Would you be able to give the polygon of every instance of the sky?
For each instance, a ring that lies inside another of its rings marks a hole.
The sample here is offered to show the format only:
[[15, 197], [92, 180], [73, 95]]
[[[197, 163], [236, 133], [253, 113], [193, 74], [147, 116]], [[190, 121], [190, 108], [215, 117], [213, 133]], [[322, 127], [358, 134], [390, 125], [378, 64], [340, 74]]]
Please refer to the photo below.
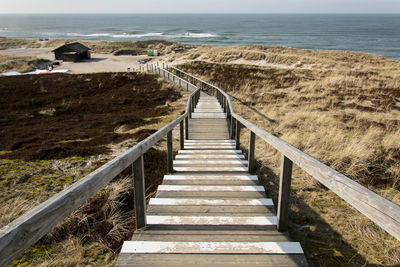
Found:
[[0, 13], [400, 13], [400, 0], [201, 0], [197, 1], [183, 0], [150, 0], [146, 1], [130, 0], [70, 0], [66, 1], [44, 0], [35, 1], [29, 0], [0, 0]]

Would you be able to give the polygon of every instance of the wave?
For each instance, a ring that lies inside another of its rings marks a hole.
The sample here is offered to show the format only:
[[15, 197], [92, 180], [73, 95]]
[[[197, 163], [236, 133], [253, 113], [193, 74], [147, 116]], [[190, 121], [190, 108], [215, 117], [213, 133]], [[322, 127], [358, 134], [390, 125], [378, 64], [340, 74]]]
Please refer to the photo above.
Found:
[[169, 39], [180, 38], [216, 38], [220, 36], [214, 34], [208, 33], [196, 33], [188, 32], [180, 34], [166, 34], [162, 32], [137, 33], [93, 33], [89, 34], [79, 33], [62, 33], [46, 32], [44, 33], [39, 33], [40, 35], [53, 36], [61, 38], [65, 36], [72, 37], [100, 37], [122, 39], [130, 39], [152, 37], [157, 37]]
[[149, 37], [158, 36], [162, 36], [165, 34], [163, 33], [152, 33], [134, 34], [129, 34], [123, 33], [125, 34], [112, 34], [111, 37], [116, 38], [138, 38]]
[[184, 37], [201, 38], [214, 38], [219, 36], [214, 34], [208, 33], [195, 33], [187, 32], [182, 36]]

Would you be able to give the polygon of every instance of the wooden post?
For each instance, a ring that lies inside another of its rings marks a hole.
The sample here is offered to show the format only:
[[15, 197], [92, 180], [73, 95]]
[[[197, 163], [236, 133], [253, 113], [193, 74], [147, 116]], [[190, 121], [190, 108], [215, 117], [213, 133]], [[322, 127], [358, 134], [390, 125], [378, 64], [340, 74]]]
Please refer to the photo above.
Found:
[[136, 219], [136, 229], [142, 228], [146, 226], [146, 211], [145, 190], [144, 167], [143, 154], [133, 163], [132, 168], [134, 179], [134, 203]]
[[240, 149], [240, 132], [241, 124], [237, 119], [236, 121], [236, 135], [235, 133], [236, 141], [236, 148], [237, 150]]
[[227, 124], [228, 128], [229, 136], [231, 136], [231, 115], [229, 105], [227, 108]]
[[278, 202], [278, 210], [277, 214], [278, 224], [277, 222], [278, 231], [287, 231], [288, 227], [288, 215], [289, 211], [290, 193], [291, 182], [292, 170], [293, 162], [284, 155], [282, 156], [280, 179], [279, 195]]
[[235, 120], [235, 118], [231, 116], [231, 128], [230, 139], [233, 139], [235, 135], [235, 123], [236, 125]]
[[250, 132], [249, 148], [248, 153], [248, 170], [250, 174], [253, 174], [254, 172], [254, 167], [255, 163], [254, 159], [255, 149], [255, 133], [251, 131]]
[[188, 93], [188, 91], [189, 83], [187, 81], [186, 83], [186, 89]]
[[179, 79], [179, 87], [181, 87], [181, 79]]
[[189, 138], [189, 120], [188, 116], [186, 117], [185, 118], [185, 139], [188, 140]]
[[172, 130], [167, 133], [167, 148], [168, 166], [168, 173], [173, 173], [173, 158], [172, 135]]
[[164, 70], [165, 67], [164, 62], [162, 64]]
[[183, 119], [180, 123], [180, 149], [183, 150], [184, 148], [184, 124]]

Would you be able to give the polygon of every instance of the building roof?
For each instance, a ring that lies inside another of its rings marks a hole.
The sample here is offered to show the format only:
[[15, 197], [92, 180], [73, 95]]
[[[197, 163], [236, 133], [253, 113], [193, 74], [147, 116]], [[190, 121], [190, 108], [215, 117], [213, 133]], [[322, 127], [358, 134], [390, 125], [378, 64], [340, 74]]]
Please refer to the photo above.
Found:
[[87, 50], [92, 50], [79, 42], [75, 42], [73, 43], [66, 44], [55, 49], [51, 52], [54, 52], [61, 49], [63, 50], [67, 50], [75, 52], [80, 52], [78, 53], [89, 51]]

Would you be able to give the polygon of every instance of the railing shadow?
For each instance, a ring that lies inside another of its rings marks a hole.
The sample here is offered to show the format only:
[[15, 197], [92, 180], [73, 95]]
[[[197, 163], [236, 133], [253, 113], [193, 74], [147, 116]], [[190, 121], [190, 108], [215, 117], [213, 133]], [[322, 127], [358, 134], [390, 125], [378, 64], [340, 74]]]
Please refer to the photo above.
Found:
[[[293, 210], [293, 204], [289, 214], [289, 227], [288, 232], [290, 237], [301, 243], [304, 252], [310, 266], [346, 266], [350, 267], [357, 266], [384, 266], [388, 267], [388, 265], [369, 264], [366, 259], [355, 250], [349, 243], [344, 240], [340, 234], [336, 231], [311, 207], [302, 199], [297, 196], [292, 188], [291, 197], [291, 202], [296, 204], [297, 209]], [[260, 161], [257, 160], [255, 164], [255, 172], [258, 176], [261, 185], [263, 185], [268, 196], [273, 199], [275, 206], [278, 202], [279, 182], [279, 176], [273, 170], [266, 166]], [[315, 227], [311, 232], [310, 225]]]
[[277, 121], [270, 118], [253, 107], [249, 105], [245, 102], [238, 98], [230, 94], [228, 94], [231, 98], [243, 105], [255, 112], [257, 114], [271, 123], [277, 123]]

